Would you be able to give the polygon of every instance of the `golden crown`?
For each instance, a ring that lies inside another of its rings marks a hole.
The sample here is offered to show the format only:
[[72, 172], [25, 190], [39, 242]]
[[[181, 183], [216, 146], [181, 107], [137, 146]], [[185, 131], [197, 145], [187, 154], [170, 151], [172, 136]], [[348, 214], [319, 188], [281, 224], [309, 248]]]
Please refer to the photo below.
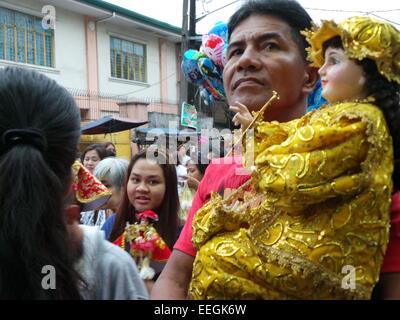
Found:
[[322, 20], [321, 27], [314, 25], [311, 30], [300, 31], [306, 38], [310, 45], [308, 49], [308, 60], [312, 62], [312, 66], [320, 67], [324, 64], [323, 45], [324, 42], [336, 36], [340, 36], [346, 54], [349, 58], [361, 60], [367, 58], [374, 60], [380, 73], [390, 81], [395, 81], [400, 84], [400, 32], [391, 24], [367, 17], [352, 17], [338, 24], [333, 21]]

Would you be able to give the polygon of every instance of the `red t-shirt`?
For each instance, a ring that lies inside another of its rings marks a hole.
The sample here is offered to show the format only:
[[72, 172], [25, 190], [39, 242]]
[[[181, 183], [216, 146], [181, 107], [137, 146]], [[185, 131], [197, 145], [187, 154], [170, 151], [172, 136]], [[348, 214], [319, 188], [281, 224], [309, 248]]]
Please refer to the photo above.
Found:
[[[236, 156], [231, 163], [227, 163], [227, 159], [215, 159], [208, 167], [195, 195], [192, 205], [187, 217], [187, 220], [175, 245], [173, 248], [195, 257], [196, 251], [192, 243], [192, 223], [194, 214], [210, 199], [211, 192], [215, 192], [220, 193], [222, 187], [233, 189], [237, 189], [251, 177], [245, 174], [244, 175], [241, 156]], [[387, 250], [381, 270], [381, 273], [396, 272], [400, 272], [400, 192], [396, 192], [392, 197], [391, 216], [391, 225], [390, 238]]]
[[390, 237], [387, 249], [381, 270], [381, 273], [400, 272], [400, 192], [397, 192], [392, 195], [391, 214], [391, 222]]
[[233, 157], [215, 159], [210, 163], [200, 184], [193, 200], [191, 209], [188, 214], [186, 222], [180, 234], [179, 238], [175, 244], [174, 248], [194, 257], [196, 254], [196, 250], [193, 245], [192, 240], [192, 223], [194, 214], [210, 199], [211, 192], [220, 193], [222, 188], [227, 189], [237, 189], [251, 177], [247, 174], [245, 174], [242, 164], [242, 156], [235, 156]]

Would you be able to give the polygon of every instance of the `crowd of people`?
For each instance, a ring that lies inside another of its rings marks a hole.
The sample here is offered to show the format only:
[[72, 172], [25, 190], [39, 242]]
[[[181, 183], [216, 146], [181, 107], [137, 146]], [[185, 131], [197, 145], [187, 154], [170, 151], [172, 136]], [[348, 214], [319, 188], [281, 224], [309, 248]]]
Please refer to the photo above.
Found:
[[[131, 159], [120, 158], [113, 142], [89, 145], [79, 153], [80, 121], [79, 110], [72, 96], [53, 80], [34, 71], [11, 67], [0, 70], [0, 161], [2, 186], [12, 180], [14, 188], [2, 188], [0, 195], [0, 299], [201, 299], [400, 299], [400, 146], [400, 32], [391, 24], [366, 17], [351, 17], [342, 22], [324, 21], [319, 26], [313, 25], [310, 16], [298, 2], [291, 0], [249, 0], [231, 17], [228, 24], [228, 46], [223, 78], [227, 101], [234, 115], [232, 122], [241, 127], [241, 152], [236, 151], [231, 140], [218, 150], [210, 148], [206, 154], [188, 143], [182, 143], [174, 150], [162, 150], [153, 145], [133, 155]], [[313, 94], [318, 80], [322, 96], [328, 103], [307, 113], [307, 96]], [[46, 265], [55, 268], [56, 289], [43, 288], [43, 269]], [[355, 287], [343, 286], [343, 266], [353, 266]]]

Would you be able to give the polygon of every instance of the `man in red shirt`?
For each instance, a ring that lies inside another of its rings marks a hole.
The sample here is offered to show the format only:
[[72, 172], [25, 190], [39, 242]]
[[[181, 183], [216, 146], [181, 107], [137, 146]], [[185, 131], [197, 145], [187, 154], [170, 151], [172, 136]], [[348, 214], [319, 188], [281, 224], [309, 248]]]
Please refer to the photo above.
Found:
[[[273, 90], [279, 92], [280, 98], [271, 105], [265, 115], [265, 120], [285, 122], [298, 118], [305, 114], [306, 110], [307, 95], [312, 91], [317, 79], [316, 70], [308, 66], [305, 49], [307, 44], [299, 31], [311, 27], [311, 18], [303, 8], [296, 1], [266, 0], [253, 3], [246, 3], [232, 16], [228, 25], [229, 44], [223, 78], [227, 98], [230, 104], [240, 102], [247, 106], [250, 111], [258, 111], [271, 96]], [[192, 224], [193, 216], [201, 206], [209, 200], [211, 192], [222, 193], [228, 189], [236, 189], [250, 177], [237, 172], [242, 168], [240, 156], [226, 159], [218, 159], [210, 164], [200, 184], [184, 227], [165, 268], [153, 288], [151, 299], [186, 299], [191, 276], [193, 263], [196, 253], [192, 243]]]
[[[270, 98], [272, 90], [277, 91], [281, 98], [278, 103], [274, 103], [266, 114], [266, 120], [276, 120], [284, 122], [301, 117], [306, 111], [306, 97], [315, 84], [316, 74], [308, 66], [305, 60], [305, 46], [299, 34], [300, 30], [309, 28], [310, 18], [301, 6], [294, 1], [266, 0], [254, 5], [246, 4], [233, 15], [228, 26], [230, 36], [227, 61], [224, 72], [224, 85], [229, 103], [241, 102], [253, 111], [257, 111]], [[192, 224], [193, 216], [201, 206], [209, 200], [211, 192], [222, 193], [228, 189], [236, 189], [250, 177], [236, 172], [242, 168], [240, 155], [231, 159], [220, 160], [222, 164], [214, 162], [210, 164], [195, 196], [186, 224], [167, 264], [155, 285], [151, 295], [151, 299], [186, 299], [192, 272], [192, 267], [196, 252], [192, 244]], [[381, 272], [381, 278], [374, 297], [381, 299], [400, 299], [400, 193], [395, 193], [393, 197], [392, 212], [392, 226], [390, 240]]]

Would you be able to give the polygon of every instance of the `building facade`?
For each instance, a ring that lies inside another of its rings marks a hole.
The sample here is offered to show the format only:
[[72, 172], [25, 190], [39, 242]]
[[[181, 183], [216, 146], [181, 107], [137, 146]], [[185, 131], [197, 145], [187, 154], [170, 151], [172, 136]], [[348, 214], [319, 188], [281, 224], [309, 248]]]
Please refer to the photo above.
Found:
[[[0, 67], [17, 66], [36, 70], [55, 80], [73, 94], [80, 108], [82, 121], [96, 120], [106, 115], [112, 115], [131, 118], [137, 120], [147, 120], [162, 117], [178, 119], [179, 84], [181, 79], [180, 64], [180, 51], [181, 29], [137, 13], [99, 0], [0, 0]], [[130, 143], [131, 137], [129, 132], [110, 136], [82, 136], [82, 144], [87, 144], [109, 140], [117, 143], [118, 156], [131, 157]], [[151, 122], [149, 127], [157, 127], [157, 123]]]

